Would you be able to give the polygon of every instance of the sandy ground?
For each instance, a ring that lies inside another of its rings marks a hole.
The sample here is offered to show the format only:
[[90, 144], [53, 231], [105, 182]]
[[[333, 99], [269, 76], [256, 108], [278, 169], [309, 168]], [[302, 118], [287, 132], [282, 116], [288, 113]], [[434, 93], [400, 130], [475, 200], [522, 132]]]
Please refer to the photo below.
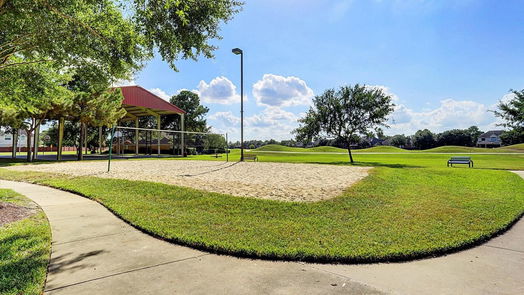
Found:
[[9, 167], [8, 169], [23, 171], [41, 171], [78, 176], [88, 175], [97, 177], [152, 181], [194, 188], [209, 191], [241, 196], [288, 201], [316, 201], [328, 199], [338, 196], [349, 186], [367, 176], [369, 167], [360, 167], [308, 164], [273, 163], [261, 162], [231, 162], [176, 160], [125, 160], [112, 162], [111, 172], [107, 173], [107, 162], [103, 161], [77, 162], [67, 162], [59, 163]]

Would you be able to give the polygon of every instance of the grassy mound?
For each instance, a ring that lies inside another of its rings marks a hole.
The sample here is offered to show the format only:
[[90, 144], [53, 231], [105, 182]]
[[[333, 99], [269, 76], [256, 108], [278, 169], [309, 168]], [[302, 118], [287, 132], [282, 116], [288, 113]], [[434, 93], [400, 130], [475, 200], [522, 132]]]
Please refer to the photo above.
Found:
[[520, 143], [522, 144], [518, 144], [502, 147], [495, 149], [507, 152], [524, 152], [524, 143]]
[[441, 153], [475, 153], [490, 152], [494, 152], [494, 149], [489, 149], [472, 147], [456, 146], [443, 146], [419, 151], [417, 152]]
[[253, 151], [260, 152], [270, 152], [268, 151], [275, 152], [273, 151], [282, 152], [329, 152], [346, 153], [347, 151], [346, 149], [336, 148], [338, 147], [327, 146], [323, 146], [308, 148], [294, 147], [290, 147], [274, 144], [270, 144], [268, 145], [262, 146], [258, 148], [253, 150]]
[[390, 146], [374, 146], [376, 147], [372, 147], [363, 149], [357, 149], [352, 151], [357, 152], [367, 152], [386, 153], [401, 153], [408, 152], [410, 151], [401, 148]]
[[[269, 144], [271, 145], [266, 145], [253, 150], [253, 151], [258, 152], [307, 152], [305, 153], [314, 152], [321, 152], [342, 153], [347, 154], [347, 149], [329, 146], [321, 146], [309, 148], [291, 147], [284, 146], [275, 144]], [[354, 149], [351, 151], [358, 152], [408, 152], [407, 150], [395, 147], [389, 146], [379, 146], [375, 147], [361, 149]]]
[[[6, 224], [0, 228], [0, 294], [7, 295], [16, 295], [20, 294], [35, 295], [42, 294], [46, 277], [47, 267], [50, 254], [51, 242], [51, 234], [48, 222], [43, 212], [39, 210], [36, 214], [19, 221]], [[0, 201], [5, 202], [9, 202], [24, 205], [28, 203], [28, 199], [10, 190], [0, 189]]]
[[427, 256], [463, 248], [487, 239], [512, 224], [524, 211], [524, 181], [517, 175], [504, 171], [469, 169], [386, 168], [379, 167], [368, 177], [349, 189], [341, 196], [331, 200], [313, 203], [295, 203], [243, 198], [156, 183], [87, 177], [70, 178], [58, 175], [0, 170], [0, 178], [30, 181], [63, 189], [89, 197], [103, 204], [128, 222], [145, 231], [168, 240], [202, 249], [241, 256], [312, 261], [363, 262], [401, 260]]

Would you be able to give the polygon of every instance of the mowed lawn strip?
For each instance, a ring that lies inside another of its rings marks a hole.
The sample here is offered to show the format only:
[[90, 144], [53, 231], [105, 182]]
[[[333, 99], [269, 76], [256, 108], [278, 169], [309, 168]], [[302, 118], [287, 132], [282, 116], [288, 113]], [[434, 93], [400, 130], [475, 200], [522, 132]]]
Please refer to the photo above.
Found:
[[[524, 154], [496, 154], [492, 155], [478, 154], [437, 154], [410, 152], [406, 152], [401, 154], [353, 154], [355, 161], [354, 165], [359, 166], [379, 166], [402, 168], [400, 167], [417, 168], [445, 168], [447, 161], [452, 156], [467, 156], [472, 158], [475, 168], [486, 169], [524, 170]], [[251, 151], [249, 153], [257, 154], [259, 161], [264, 162], [306, 163], [321, 164], [350, 165], [348, 155], [344, 154], [301, 153], [271, 153]], [[176, 160], [181, 159], [220, 161], [225, 161], [225, 155], [217, 159], [211, 155], [199, 155], [186, 158], [172, 158]], [[239, 150], [231, 150], [229, 161], [237, 161], [241, 158]], [[460, 167], [464, 167], [464, 165], [456, 165]]]
[[78, 193], [98, 201], [132, 224], [146, 231], [179, 243], [222, 253], [244, 256], [312, 261], [351, 262], [389, 261], [423, 257], [465, 247], [487, 239], [514, 222], [524, 211], [524, 182], [518, 175], [505, 171], [474, 169], [433, 169], [376, 167], [370, 176], [349, 189], [341, 196], [331, 200], [314, 203], [295, 203], [243, 198], [157, 183], [88, 177], [69, 178], [62, 175], [8, 171], [0, 168], [0, 178], [34, 182]]
[[[42, 294], [44, 287], [51, 248], [51, 231], [46, 217], [42, 211], [38, 209], [37, 213], [27, 218], [0, 226], [0, 294], [5, 295], [16, 295], [20, 294], [29, 295], [35, 295]], [[30, 201], [22, 196], [10, 190], [0, 189], [0, 202], [8, 202], [24, 206]]]

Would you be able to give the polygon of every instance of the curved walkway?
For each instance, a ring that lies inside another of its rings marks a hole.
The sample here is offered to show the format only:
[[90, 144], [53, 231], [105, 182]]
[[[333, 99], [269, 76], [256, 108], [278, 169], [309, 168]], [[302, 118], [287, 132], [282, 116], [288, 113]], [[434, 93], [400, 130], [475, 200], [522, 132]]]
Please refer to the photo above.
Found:
[[381, 294], [385, 293], [406, 294], [524, 294], [524, 220], [519, 221], [509, 232], [478, 247], [447, 256], [404, 263], [353, 265], [314, 264], [291, 262], [278, 262], [237, 258], [211, 254], [161, 241], [140, 232], [114, 216], [100, 204], [80, 196], [54, 189], [37, 185], [0, 180], [0, 187], [12, 189], [30, 198], [40, 205], [47, 215], [51, 224], [53, 237], [51, 261], [45, 290], [46, 294], [251, 294]]

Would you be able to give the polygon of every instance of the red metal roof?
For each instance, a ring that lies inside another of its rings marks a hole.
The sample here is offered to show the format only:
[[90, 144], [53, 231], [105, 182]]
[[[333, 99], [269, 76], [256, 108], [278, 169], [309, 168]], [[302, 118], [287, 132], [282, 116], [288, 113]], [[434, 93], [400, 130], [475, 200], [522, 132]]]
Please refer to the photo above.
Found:
[[129, 112], [138, 115], [138, 108], [134, 109], [133, 107], [145, 108], [150, 110], [158, 114], [164, 115], [169, 114], [185, 114], [186, 112], [175, 105], [168, 102], [147, 90], [139, 86], [123, 86], [118, 88], [120, 88], [124, 97], [123, 104], [124, 108]]

